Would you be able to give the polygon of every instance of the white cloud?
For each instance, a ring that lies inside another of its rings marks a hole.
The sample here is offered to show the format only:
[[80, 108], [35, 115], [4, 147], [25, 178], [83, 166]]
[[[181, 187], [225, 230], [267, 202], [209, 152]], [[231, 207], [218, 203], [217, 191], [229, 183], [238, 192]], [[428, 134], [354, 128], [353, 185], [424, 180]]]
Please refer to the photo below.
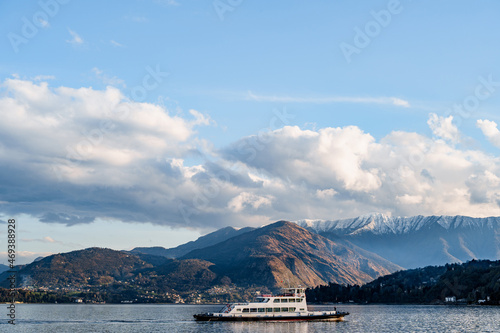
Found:
[[412, 205], [419, 204], [422, 202], [423, 198], [419, 195], [411, 195], [405, 194], [401, 196], [397, 196], [396, 199], [399, 203], [407, 205]]
[[22, 239], [20, 240], [24, 243], [34, 242], [47, 243], [58, 243], [63, 244], [63, 242], [56, 241], [52, 238], [50, 236], [46, 236], [42, 238], [30, 239]]
[[92, 70], [92, 71], [98, 79], [107, 85], [116, 86], [126, 87], [125, 82], [121, 79], [115, 76], [111, 77], [105, 74], [103, 71], [96, 67], [95, 66]]
[[34, 81], [43, 81], [54, 80], [55, 78], [55, 76], [51, 75], [38, 75], [31, 79]]
[[432, 131], [435, 136], [449, 141], [453, 143], [457, 143], [460, 141], [460, 137], [458, 129], [452, 122], [453, 120], [453, 116], [446, 117], [439, 116], [435, 113], [431, 113], [427, 122]]
[[337, 193], [338, 192], [331, 188], [323, 190], [319, 190], [321, 189], [316, 190], [316, 196], [321, 199], [333, 198]]
[[50, 23], [47, 21], [41, 18], [39, 18], [40, 25], [44, 28], [46, 28], [50, 27]]
[[402, 107], [410, 107], [410, 103], [408, 101], [394, 97], [360, 97], [338, 96], [314, 97], [283, 96], [267, 95], [257, 95], [249, 91], [247, 97], [247, 99], [260, 102], [270, 102], [293, 103], [306, 103], [321, 104], [344, 103], [369, 104], [381, 104], [392, 105]]
[[[186, 180], [176, 178], [178, 174], [188, 174], [194, 168], [181, 166], [178, 162], [166, 165], [161, 157], [173, 157], [178, 160], [197, 149], [191, 141], [196, 126], [204, 125], [209, 117], [198, 112], [186, 119], [177, 115], [171, 116], [168, 111], [157, 105], [128, 101], [118, 89], [109, 87], [104, 90], [85, 88], [74, 89], [66, 87], [50, 88], [46, 81], [38, 83], [17, 79], [6, 79], [2, 86], [3, 93], [0, 98], [0, 112], [2, 119], [0, 126], [0, 162], [3, 172], [0, 183], [5, 185], [8, 178], [11, 185], [1, 197], [0, 201], [6, 201], [6, 209], [12, 212], [23, 212], [40, 217], [43, 221], [70, 224], [92, 222], [96, 215], [135, 221], [160, 221], [160, 216], [164, 210], [178, 214], [175, 200], [181, 198], [183, 191], [188, 191], [193, 185], [183, 184]], [[151, 211], [150, 205], [155, 206], [157, 217], [145, 217], [141, 205]], [[57, 199], [48, 193], [66, 193]], [[90, 209], [89, 203], [95, 201], [98, 205]], [[185, 187], [185, 190], [176, 187], [176, 182]], [[18, 202], [16, 196], [26, 198]], [[16, 176], [19, 181], [14, 185]]]
[[273, 198], [270, 196], [259, 196], [248, 192], [244, 192], [231, 199], [228, 204], [228, 208], [235, 212], [240, 212], [246, 207], [251, 207], [255, 210], [259, 209], [262, 206], [270, 206]]
[[66, 41], [69, 43], [75, 45], [79, 45], [84, 43], [83, 39], [74, 31], [70, 29], [68, 29], [68, 31], [70, 34], [72, 38], [72, 39]]
[[[54, 253], [48, 252], [43, 252], [21, 251], [16, 251], [16, 264], [25, 265], [23, 264], [28, 264], [32, 262], [37, 258], [40, 257], [44, 257], [52, 255]], [[0, 261], [4, 263], [9, 259], [8, 257], [8, 253], [6, 252], [0, 252]]]
[[193, 109], [192, 109], [188, 111], [191, 115], [195, 117], [195, 120], [193, 121], [193, 125], [203, 125], [207, 126], [213, 123], [215, 123], [209, 116], [198, 111]]
[[[499, 160], [480, 151], [456, 149], [453, 144], [438, 139], [434, 140], [418, 134], [398, 131], [391, 133], [377, 142], [373, 137], [354, 126], [341, 128], [324, 128], [317, 131], [303, 130], [297, 127], [287, 127], [274, 131], [266, 142], [259, 142], [258, 137], [244, 138], [224, 151], [227, 160], [245, 164], [249, 170], [239, 167], [242, 173], [258, 172], [267, 176], [263, 186], [253, 191], [255, 195], [271, 195], [276, 198], [273, 203], [273, 210], [269, 212], [270, 220], [283, 219], [319, 218], [328, 219], [357, 216], [375, 211], [388, 212], [395, 216], [444, 214], [451, 215], [491, 216], [500, 214], [499, 202], [500, 182], [493, 181], [500, 178]], [[470, 175], [483, 175], [472, 179]]]
[[500, 132], [497, 127], [497, 123], [493, 121], [487, 120], [483, 120], [479, 119], [476, 124], [491, 143], [497, 147], [500, 148]]
[[110, 40], [111, 45], [116, 46], [114, 47], [119, 47], [121, 48], [125, 46], [123, 45], [122, 44], [117, 42], [113, 40]]
[[[434, 118], [430, 124], [441, 134], [431, 138], [415, 133], [395, 131], [378, 140], [357, 126], [331, 127], [309, 130], [289, 125], [261, 135], [246, 136], [217, 151], [209, 141], [197, 137], [197, 127], [214, 124], [209, 116], [195, 110], [170, 112], [160, 105], [128, 101], [119, 89], [110, 86], [102, 90], [88, 88], [50, 87], [48, 83], [17, 79], [6, 79], [1, 86], [0, 103], [0, 174], [2, 214], [26, 213], [46, 223], [78, 224], [101, 220], [118, 220], [128, 222], [146, 222], [194, 228], [253, 225], [260, 225], [280, 219], [333, 219], [356, 216], [376, 211], [396, 215], [434, 214], [484, 216], [500, 215], [500, 158], [476, 150], [456, 148], [450, 118]], [[483, 120], [477, 123], [487, 136], [496, 137], [499, 132], [495, 123]], [[52, 242], [49, 238], [39, 238], [46, 243]]]

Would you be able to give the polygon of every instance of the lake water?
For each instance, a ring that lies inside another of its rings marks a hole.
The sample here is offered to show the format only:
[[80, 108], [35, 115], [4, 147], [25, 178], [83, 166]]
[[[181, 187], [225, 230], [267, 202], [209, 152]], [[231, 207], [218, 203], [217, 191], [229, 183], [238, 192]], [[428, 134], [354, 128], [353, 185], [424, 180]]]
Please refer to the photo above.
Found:
[[[8, 325], [6, 318], [6, 305], [2, 304], [3, 313], [0, 324], [0, 332], [34, 332], [41, 333], [72, 332], [118, 332], [122, 333], [133, 332], [164, 332], [173, 333], [177, 332], [222, 333], [253, 333], [258, 332], [279, 333], [292, 332], [297, 333], [322, 332], [500, 332], [500, 307], [431, 306], [357, 305], [337, 305], [337, 310], [351, 312], [343, 322], [236, 322], [194, 322], [192, 315], [196, 313], [218, 311], [222, 306], [184, 305], [61, 305], [54, 304], [42, 305], [20, 304], [16, 306], [17, 326]], [[333, 308], [330, 305], [309, 307], [320, 310]]]

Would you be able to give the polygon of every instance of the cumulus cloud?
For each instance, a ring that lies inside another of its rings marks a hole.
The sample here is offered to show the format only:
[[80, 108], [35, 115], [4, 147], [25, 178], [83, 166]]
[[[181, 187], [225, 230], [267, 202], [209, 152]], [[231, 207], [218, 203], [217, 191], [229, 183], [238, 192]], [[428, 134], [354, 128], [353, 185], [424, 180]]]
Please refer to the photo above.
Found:
[[[130, 221], [153, 221], [159, 223], [164, 220], [174, 220], [167, 216], [171, 213], [178, 217], [176, 202], [186, 191], [191, 196], [190, 186], [176, 176], [181, 175], [187, 179], [203, 167], [183, 167], [182, 159], [197, 150], [191, 141], [196, 126], [204, 125], [209, 117], [193, 110], [186, 118], [171, 115], [159, 105], [129, 101], [117, 88], [109, 87], [104, 90], [85, 88], [74, 89], [66, 87], [52, 88], [45, 82], [38, 83], [17, 79], [8, 79], [1, 85], [0, 110], [3, 119], [0, 125], [0, 163], [3, 171], [0, 175], [3, 190], [0, 196], [2, 210], [15, 213], [29, 213], [39, 218], [41, 222], [72, 224], [93, 222], [97, 216]], [[181, 218], [177, 218], [177, 223], [184, 223]], [[164, 162], [168, 156], [170, 162]]]
[[453, 143], [459, 143], [460, 139], [458, 128], [452, 123], [453, 119], [451, 115], [447, 117], [439, 116], [432, 112], [429, 116], [428, 124], [432, 131], [435, 136], [449, 141]]
[[347, 190], [360, 191], [373, 190], [379, 188], [381, 184], [377, 168], [363, 168], [364, 157], [370, 149], [378, 149], [372, 136], [361, 131], [358, 127], [352, 126], [341, 128], [326, 128], [318, 131], [302, 130], [298, 127], [287, 127], [274, 131], [270, 143], [261, 143], [263, 152], [258, 152], [259, 144], [253, 144], [252, 141], [258, 141], [258, 138], [242, 140], [229, 149], [225, 151], [226, 157], [230, 159], [240, 159], [248, 165], [254, 168], [261, 168], [274, 176], [297, 183], [304, 181], [316, 186], [329, 186], [333, 189], [339, 187]]
[[[355, 126], [338, 128], [325, 128], [317, 131], [305, 130], [295, 127], [287, 127], [274, 131], [264, 141], [256, 136], [244, 138], [222, 151], [226, 159], [238, 165], [242, 164], [246, 167], [238, 167], [243, 173], [259, 173], [264, 180], [261, 187], [254, 188], [251, 192], [256, 195], [268, 194], [273, 196], [271, 219], [330, 218], [351, 217], [375, 211], [389, 212], [394, 215], [438, 214], [484, 216], [498, 215], [500, 211], [498, 203], [499, 182], [492, 181], [500, 174], [498, 159], [478, 151], [457, 149], [452, 142], [429, 138], [419, 134], [397, 131], [390, 133], [379, 141]], [[480, 192], [484, 197], [478, 198]]]
[[268, 206], [270, 205], [273, 198], [270, 196], [260, 196], [247, 192], [243, 192], [235, 197], [228, 202], [228, 208], [235, 212], [239, 212], [243, 210], [247, 206], [249, 206], [256, 210], [261, 206], [265, 205]]
[[323, 199], [334, 198], [332, 197], [338, 193], [334, 190], [335, 189], [330, 188], [329, 189], [319, 190], [321, 189], [316, 190], [316, 196], [321, 199]]
[[[435, 214], [485, 216], [500, 215], [500, 163], [497, 157], [479, 151], [458, 148], [454, 141], [460, 134], [454, 131], [450, 118], [432, 117], [428, 124], [435, 133], [433, 139], [417, 133], [395, 131], [378, 140], [357, 126], [331, 127], [309, 130], [294, 126], [288, 126], [241, 138], [219, 149], [214, 149], [209, 142], [197, 136], [197, 127], [214, 124], [209, 116], [194, 110], [172, 114], [160, 105], [129, 101], [119, 89], [110, 86], [101, 90], [89, 88], [50, 87], [48, 83], [15, 78], [4, 81], [0, 89], [0, 169], [0, 210], [7, 215], [25, 213], [37, 217], [41, 222], [71, 225], [91, 223], [101, 220], [118, 220], [126, 222], [143, 222], [196, 228], [253, 225], [258, 226], [275, 220], [330, 219], [352, 217], [372, 212], [381, 212], [399, 215]], [[499, 133], [494, 122], [482, 121], [477, 124], [493, 138]], [[191, 157], [203, 162], [190, 163]]]
[[492, 144], [497, 147], [500, 148], [500, 132], [497, 127], [497, 123], [493, 121], [488, 120], [484, 120], [478, 119], [476, 125], [480, 128], [483, 133]]

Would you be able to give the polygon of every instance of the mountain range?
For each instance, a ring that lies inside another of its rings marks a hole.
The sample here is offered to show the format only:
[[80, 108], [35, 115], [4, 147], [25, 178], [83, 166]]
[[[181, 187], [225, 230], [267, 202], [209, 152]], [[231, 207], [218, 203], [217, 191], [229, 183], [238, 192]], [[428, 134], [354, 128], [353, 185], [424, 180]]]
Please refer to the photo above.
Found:
[[133, 253], [142, 253], [167, 257], [168, 258], [178, 258], [188, 253], [193, 250], [199, 249], [217, 244], [217, 243], [222, 242], [232, 237], [254, 230], [256, 228], [247, 227], [238, 229], [233, 227], [226, 227], [200, 237], [196, 240], [180, 245], [176, 247], [167, 249], [159, 246], [153, 247], [137, 247], [130, 251]]
[[9, 270], [9, 266], [1, 264], [0, 265], [0, 273], [1, 273], [5, 271]]
[[[250, 229], [228, 238], [226, 233], [216, 233], [215, 238], [224, 240], [213, 245], [199, 249], [195, 249], [176, 259], [137, 252], [116, 251], [111, 249], [93, 248], [53, 255], [19, 268], [20, 284], [26, 286], [46, 287], [53, 290], [62, 288], [84, 290], [93, 287], [106, 287], [111, 292], [122, 292], [134, 288], [148, 288], [148, 290], [158, 292], [199, 290], [218, 285], [234, 284], [238, 286], [256, 286], [279, 287], [291, 284], [295, 285], [312, 286], [333, 282], [341, 284], [362, 284], [401, 269], [401, 267], [345, 241], [336, 242], [309, 231], [291, 222], [280, 221], [257, 229]], [[206, 235], [203, 240], [210, 244], [211, 235]], [[0, 275], [0, 281], [6, 278]]]
[[209, 247], [192, 251], [179, 259], [200, 259], [215, 263], [215, 271], [222, 272], [233, 280], [245, 284], [258, 284], [274, 286], [297, 285], [311, 286], [333, 281], [344, 284], [362, 284], [400, 269], [400, 267], [378, 256], [363, 250], [354, 245], [347, 242], [334, 242], [289, 222], [281, 221], [241, 234]]
[[500, 259], [500, 217], [476, 218], [461, 216], [425, 216], [403, 217], [391, 217], [381, 214], [373, 214], [350, 219], [327, 221], [329, 220], [303, 220], [295, 222], [300, 226], [332, 240], [343, 240], [348, 241], [366, 250], [374, 253], [398, 265], [408, 269], [433, 265], [443, 265], [447, 263], [465, 262], [474, 259]]
[[[224, 228], [203, 236], [196, 240], [170, 249], [159, 247], [141, 247], [128, 251], [94, 248], [53, 255], [40, 259], [28, 265], [18, 267], [21, 285], [44, 287], [51, 289], [66, 288], [84, 290], [101, 286], [114, 293], [146, 288], [158, 292], [178, 291], [187, 292], [222, 285], [279, 287], [289, 285], [315, 286], [330, 283], [345, 285], [362, 285], [382, 276], [405, 269], [457, 262], [463, 262], [473, 259], [499, 259], [500, 247], [499, 229], [500, 217], [481, 218], [440, 216], [390, 217], [379, 213], [350, 219], [329, 221], [323, 220], [304, 220], [293, 223], [281, 221], [258, 228]], [[0, 281], [4, 281], [6, 272], [0, 273]]]

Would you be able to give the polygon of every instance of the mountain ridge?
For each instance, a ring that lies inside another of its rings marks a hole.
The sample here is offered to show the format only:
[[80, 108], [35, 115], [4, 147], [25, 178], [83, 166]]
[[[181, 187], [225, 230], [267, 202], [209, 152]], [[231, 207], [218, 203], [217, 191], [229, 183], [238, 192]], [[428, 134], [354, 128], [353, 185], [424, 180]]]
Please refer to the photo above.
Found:
[[[215, 263], [219, 270], [233, 279], [245, 281], [250, 284], [254, 281], [264, 280], [268, 285], [280, 285], [284, 286], [287, 282], [306, 285], [314, 285], [333, 280], [342, 283], [362, 283], [402, 268], [374, 254], [365, 256], [355, 251], [363, 251], [353, 244], [343, 244], [334, 242], [287, 221], [279, 221], [251, 231], [206, 248], [192, 251], [179, 259], [197, 258]], [[244, 275], [240, 274], [243, 270]]]
[[178, 246], [173, 248], [165, 248], [160, 246], [150, 247], [137, 247], [131, 250], [130, 253], [142, 253], [161, 256], [174, 259], [182, 256], [193, 250], [210, 246], [218, 243], [238, 235], [256, 229], [251, 227], [239, 228], [229, 227], [222, 228], [208, 234], [201, 236], [197, 239]]
[[479, 218], [460, 215], [453, 216], [441, 215], [424, 216], [420, 215], [409, 217], [393, 217], [379, 213], [375, 213], [360, 216], [348, 219], [330, 220], [319, 220], [309, 219], [299, 220], [295, 222], [300, 226], [313, 230], [318, 233], [337, 230], [341, 230], [345, 233], [352, 233], [371, 232], [377, 234], [386, 234], [388, 233], [401, 234], [419, 230], [430, 226], [436, 224], [447, 230], [466, 227], [475, 228], [487, 227], [492, 229], [500, 226], [500, 217], [489, 217]]
[[474, 259], [488, 259], [493, 260], [500, 259], [500, 217], [494, 217], [476, 218], [464, 216], [424, 216], [420, 215], [412, 217], [391, 217], [381, 214], [370, 214], [351, 219], [333, 220], [300, 220], [295, 222], [300, 226], [333, 240], [347, 240], [366, 250], [377, 254], [384, 258], [405, 268], [411, 268], [424, 267], [430, 265], [443, 265], [447, 263], [462, 262]]

